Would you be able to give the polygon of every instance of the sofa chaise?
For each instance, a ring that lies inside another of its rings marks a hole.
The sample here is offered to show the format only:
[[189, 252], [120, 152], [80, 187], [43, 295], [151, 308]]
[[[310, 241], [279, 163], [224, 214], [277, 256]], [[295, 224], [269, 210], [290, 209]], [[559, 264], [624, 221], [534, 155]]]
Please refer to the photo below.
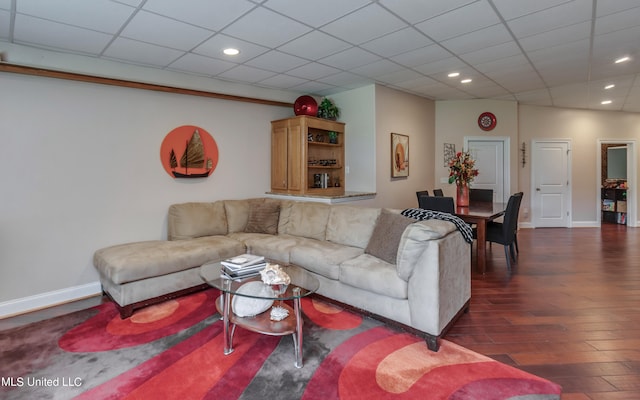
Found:
[[138, 308], [207, 287], [199, 273], [200, 265], [245, 253], [259, 254], [280, 263], [297, 265], [312, 273], [321, 282], [317, 294], [345, 306], [352, 307], [424, 337], [430, 350], [438, 350], [438, 339], [461, 313], [468, 309], [471, 287], [469, 245], [453, 223], [434, 219], [418, 221], [402, 216], [398, 210], [261, 198], [177, 204], [169, 206], [167, 239], [121, 244], [97, 250], [94, 255], [94, 264], [98, 271], [103, 290], [119, 307], [122, 319], [128, 317]]

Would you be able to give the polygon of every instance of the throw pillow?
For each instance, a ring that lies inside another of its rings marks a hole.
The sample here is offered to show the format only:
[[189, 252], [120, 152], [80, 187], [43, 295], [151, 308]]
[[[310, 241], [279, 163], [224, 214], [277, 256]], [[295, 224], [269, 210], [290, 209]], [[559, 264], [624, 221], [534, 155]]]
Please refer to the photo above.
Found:
[[247, 225], [244, 232], [256, 233], [275, 234], [277, 233], [280, 210], [279, 204], [267, 202], [251, 202], [249, 211], [249, 215]]
[[371, 237], [364, 252], [381, 259], [391, 264], [396, 264], [396, 258], [399, 245], [402, 235], [406, 227], [410, 224], [416, 222], [415, 220], [401, 215], [393, 213], [383, 209], [377, 221]]

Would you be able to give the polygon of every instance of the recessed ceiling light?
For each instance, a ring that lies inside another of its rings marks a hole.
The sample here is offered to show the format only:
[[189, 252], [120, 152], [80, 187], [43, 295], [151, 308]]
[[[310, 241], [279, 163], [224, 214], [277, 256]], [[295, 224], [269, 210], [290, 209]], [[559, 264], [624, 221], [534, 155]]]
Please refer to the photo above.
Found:
[[472, 82], [472, 79], [468, 78], [466, 79], [461, 80], [461, 83], [465, 84], [468, 83]]
[[457, 77], [461, 74], [458, 72], [451, 72], [453, 73], [449, 73], [448, 76], [448, 77], [452, 78]]
[[612, 101], [610, 100], [604, 100], [606, 101], [602, 101], [601, 104], [603, 105], [607, 105], [612, 103]]
[[620, 58], [616, 60], [615, 59], [615, 63], [620, 63], [625, 62], [630, 60], [630, 57], [626, 56], [621, 58]]
[[240, 53], [241, 52], [237, 49], [233, 48], [227, 48], [223, 50], [223, 53], [227, 55], [236, 55]]
[[603, 88], [606, 89], [611, 89], [615, 87], [615, 84], [610, 84], [608, 85], [607, 85]]

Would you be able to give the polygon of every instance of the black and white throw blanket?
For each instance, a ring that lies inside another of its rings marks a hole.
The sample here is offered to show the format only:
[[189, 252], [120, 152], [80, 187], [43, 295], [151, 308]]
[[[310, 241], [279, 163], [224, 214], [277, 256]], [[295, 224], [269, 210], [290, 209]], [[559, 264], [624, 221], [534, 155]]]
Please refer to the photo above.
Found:
[[410, 208], [402, 211], [401, 215], [418, 220], [437, 219], [452, 222], [461, 233], [467, 243], [473, 243], [473, 232], [470, 226], [460, 218], [448, 213], [437, 211], [418, 208]]

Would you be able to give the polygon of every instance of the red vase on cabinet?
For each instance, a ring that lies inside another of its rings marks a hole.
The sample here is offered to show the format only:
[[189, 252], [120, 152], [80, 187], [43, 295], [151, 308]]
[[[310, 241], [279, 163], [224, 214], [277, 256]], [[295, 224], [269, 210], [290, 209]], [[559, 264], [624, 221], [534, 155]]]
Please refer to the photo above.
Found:
[[468, 207], [469, 205], [469, 186], [465, 183], [460, 183], [462, 184], [457, 184], [456, 191], [456, 205], [459, 207]]

